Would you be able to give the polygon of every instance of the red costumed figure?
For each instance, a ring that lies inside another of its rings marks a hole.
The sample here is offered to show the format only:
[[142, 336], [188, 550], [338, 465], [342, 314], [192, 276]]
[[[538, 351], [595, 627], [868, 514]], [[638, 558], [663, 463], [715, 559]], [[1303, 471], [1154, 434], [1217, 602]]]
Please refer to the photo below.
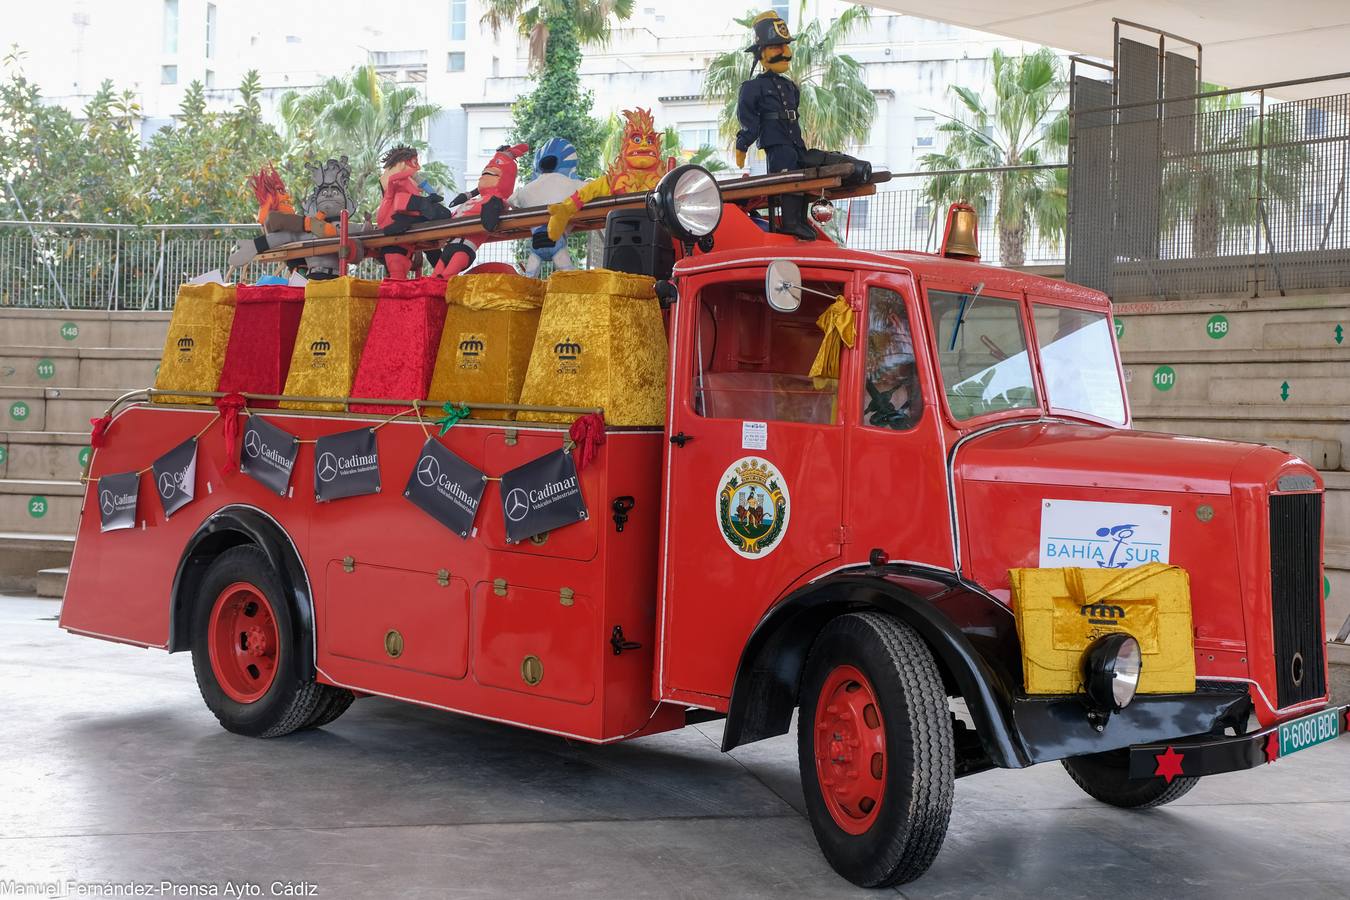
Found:
[[[397, 234], [405, 232], [413, 225], [421, 222], [449, 218], [451, 213], [442, 203], [443, 198], [429, 189], [420, 177], [420, 164], [416, 149], [401, 145], [388, 151], [381, 160], [383, 171], [380, 180], [383, 196], [377, 211], [377, 226], [387, 234]], [[382, 250], [382, 256], [389, 278], [406, 279], [411, 266], [411, 248], [402, 246], [391, 246]]]
[[[508, 199], [514, 191], [518, 172], [517, 160], [531, 149], [528, 144], [522, 143], [512, 146], [502, 145], [481, 172], [474, 198], [467, 198], [454, 209], [452, 218], [480, 217], [484, 228], [483, 235], [498, 229], [501, 215], [506, 209]], [[483, 242], [478, 234], [465, 237], [457, 237], [445, 245], [433, 275], [447, 279], [463, 271], [473, 264], [478, 246]]]

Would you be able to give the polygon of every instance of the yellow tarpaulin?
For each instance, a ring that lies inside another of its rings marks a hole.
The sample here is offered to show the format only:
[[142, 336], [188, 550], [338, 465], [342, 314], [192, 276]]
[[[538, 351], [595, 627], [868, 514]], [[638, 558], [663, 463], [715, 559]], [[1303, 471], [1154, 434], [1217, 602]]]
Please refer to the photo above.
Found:
[[1021, 643], [1024, 674], [1027, 694], [1063, 694], [1081, 691], [1083, 655], [1089, 646], [1103, 635], [1124, 632], [1139, 641], [1143, 660], [1138, 692], [1143, 693], [1193, 692], [1195, 688], [1195, 662], [1188, 574], [1182, 568], [1161, 563], [1150, 563], [1131, 569], [1013, 569], [1009, 572], [1018, 633]]

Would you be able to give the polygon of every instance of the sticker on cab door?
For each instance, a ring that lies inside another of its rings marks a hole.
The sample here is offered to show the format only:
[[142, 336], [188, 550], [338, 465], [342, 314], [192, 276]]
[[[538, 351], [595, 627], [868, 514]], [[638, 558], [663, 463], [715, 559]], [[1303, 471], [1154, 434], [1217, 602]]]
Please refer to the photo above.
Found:
[[763, 558], [773, 551], [787, 530], [790, 514], [790, 498], [786, 481], [771, 463], [759, 457], [743, 457], [730, 464], [720, 479], [717, 500], [717, 514], [722, 536], [734, 552], [748, 559]]
[[1042, 499], [1038, 566], [1045, 568], [1074, 567], [1113, 569], [1129, 568], [1151, 562], [1169, 563], [1171, 507], [1139, 504]]

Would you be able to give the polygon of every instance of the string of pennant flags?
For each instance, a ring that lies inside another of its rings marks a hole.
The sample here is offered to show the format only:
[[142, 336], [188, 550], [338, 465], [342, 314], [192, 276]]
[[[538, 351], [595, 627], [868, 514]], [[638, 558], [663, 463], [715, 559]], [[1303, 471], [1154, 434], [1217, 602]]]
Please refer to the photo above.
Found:
[[[414, 414], [427, 438], [402, 490], [405, 498], [464, 540], [476, 532], [474, 523], [488, 481], [498, 481], [507, 541], [514, 543], [589, 518], [578, 472], [591, 463], [604, 441], [604, 418], [598, 413], [583, 414], [571, 424], [564, 447], [496, 476], [490, 476], [449, 449], [440, 439], [457, 423], [472, 415], [469, 405], [445, 403], [440, 417], [430, 420], [439, 430], [435, 435], [417, 403], [372, 425], [309, 439], [298, 438], [254, 410], [248, 410], [244, 396], [232, 393], [216, 400], [217, 412], [202, 429], [139, 470], [102, 475], [95, 480], [102, 532], [135, 527], [140, 477], [150, 472], [166, 520], [196, 499], [196, 466], [200, 440], [218, 421], [223, 423], [227, 474], [238, 470], [284, 499], [292, 495], [291, 481], [301, 444], [314, 444], [314, 501], [329, 502], [381, 492], [382, 480], [377, 433], [386, 424]], [[96, 450], [106, 445], [110, 416], [92, 420], [91, 445]], [[240, 440], [238, 415], [246, 414], [246, 423]]]

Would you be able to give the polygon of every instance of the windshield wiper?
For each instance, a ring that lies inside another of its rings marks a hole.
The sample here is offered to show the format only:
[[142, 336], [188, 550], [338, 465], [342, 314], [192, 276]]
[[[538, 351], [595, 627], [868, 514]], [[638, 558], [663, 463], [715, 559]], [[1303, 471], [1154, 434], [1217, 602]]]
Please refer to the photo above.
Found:
[[967, 304], [967, 296], [963, 295], [961, 299], [961, 305], [958, 312], [958, 318], [954, 326], [952, 338], [950, 342], [949, 351], [954, 351], [958, 334], [966, 316], [985, 287], [985, 282], [980, 282], [975, 285], [974, 293], [970, 296]]

